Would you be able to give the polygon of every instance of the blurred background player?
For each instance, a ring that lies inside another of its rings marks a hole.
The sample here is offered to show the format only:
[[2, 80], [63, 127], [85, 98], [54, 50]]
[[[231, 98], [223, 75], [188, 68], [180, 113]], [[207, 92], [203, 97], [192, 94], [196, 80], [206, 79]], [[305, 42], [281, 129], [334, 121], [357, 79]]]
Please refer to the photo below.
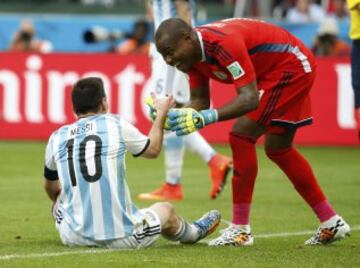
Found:
[[150, 29], [149, 25], [150, 26], [148, 21], [143, 19], [135, 22], [133, 29], [131, 34], [129, 34], [130, 38], [127, 39], [118, 46], [115, 51], [116, 52], [123, 55], [138, 54], [145, 55], [149, 55], [149, 50], [150, 44], [148, 38], [149, 33]]
[[287, 21], [293, 23], [300, 23], [317, 22], [321, 22], [325, 17], [325, 12], [320, 5], [314, 3], [310, 0], [297, 0], [295, 6], [288, 11], [286, 17]]
[[349, 11], [347, 5], [346, 0], [333, 0], [332, 3], [333, 3], [333, 7], [330, 11], [328, 15], [329, 16], [334, 18], [338, 20], [347, 20], [349, 17]]
[[323, 20], [320, 24], [319, 29], [312, 48], [312, 52], [317, 56], [350, 56], [351, 48], [349, 44], [339, 38], [338, 35], [339, 34], [338, 23], [335, 17], [328, 17]]
[[352, 42], [351, 61], [351, 72], [352, 86], [354, 91], [355, 101], [354, 105], [355, 107], [355, 115], [357, 120], [358, 134], [358, 138], [360, 143], [360, 0], [348, 0], [348, 6], [350, 10], [351, 25], [350, 32], [350, 38], [354, 41]]
[[154, 104], [158, 111], [156, 119], [149, 132], [148, 136], [144, 135], [135, 127], [121, 118], [117, 115], [108, 113], [109, 107], [102, 80], [96, 77], [89, 77], [78, 81], [74, 86], [72, 92], [72, 100], [73, 110], [77, 117], [77, 121], [73, 124], [65, 125], [51, 134], [46, 150], [46, 157], [44, 171], [46, 192], [53, 203], [53, 214], [61, 240], [66, 246], [96, 246], [110, 248], [137, 248], [150, 246], [158, 239], [160, 233], [167, 239], [184, 243], [195, 243], [215, 230], [219, 223], [221, 215], [218, 211], [212, 210], [191, 225], [175, 213], [174, 209], [170, 203], [161, 202], [155, 203], [151, 207], [139, 210], [132, 202], [129, 190], [126, 181], [125, 165], [124, 161], [126, 152], [130, 151], [135, 157], [156, 158], [161, 151], [163, 138], [163, 126], [169, 109], [175, 104], [172, 97], [158, 99], [154, 96]]
[[53, 46], [49, 40], [43, 40], [35, 38], [36, 32], [33, 25], [32, 21], [26, 19], [21, 21], [19, 29], [15, 33], [12, 41], [9, 47], [9, 51], [18, 52], [31, 52], [48, 53], [53, 51]]
[[[164, 137], [165, 172], [166, 174], [165, 183], [159, 188], [152, 192], [139, 194], [138, 198], [142, 200], [183, 200], [183, 195], [181, 183], [184, 152], [185, 148], [199, 155], [209, 167], [212, 186], [210, 197], [215, 199], [222, 190], [226, 181], [226, 177], [231, 167], [231, 159], [216, 152], [197, 131], [185, 137], [178, 137], [172, 132], [167, 132]], [[152, 66], [152, 72], [151, 76], [153, 85], [153, 92], [159, 96], [163, 96], [167, 94], [172, 94], [179, 106], [189, 102], [189, 87], [188, 80], [185, 74], [166, 64], [154, 46], [151, 50]], [[148, 8], [154, 22], [155, 31], [163, 20], [174, 17], [180, 17], [190, 25], [194, 25], [194, 18], [195, 4], [193, 0], [188, 1], [182, 0], [152, 0], [148, 2]]]

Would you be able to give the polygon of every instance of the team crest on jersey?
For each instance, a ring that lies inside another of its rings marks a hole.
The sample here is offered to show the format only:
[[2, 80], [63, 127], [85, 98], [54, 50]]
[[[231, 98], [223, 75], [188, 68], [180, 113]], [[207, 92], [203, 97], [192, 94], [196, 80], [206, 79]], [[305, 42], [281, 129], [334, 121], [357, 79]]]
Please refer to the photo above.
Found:
[[245, 74], [245, 72], [241, 66], [238, 61], [234, 61], [234, 62], [227, 66], [228, 71], [232, 74], [233, 78], [233, 79], [237, 79], [241, 77]]
[[213, 74], [218, 78], [222, 80], [226, 80], [227, 78], [227, 74], [225, 72], [217, 71], [213, 71]]

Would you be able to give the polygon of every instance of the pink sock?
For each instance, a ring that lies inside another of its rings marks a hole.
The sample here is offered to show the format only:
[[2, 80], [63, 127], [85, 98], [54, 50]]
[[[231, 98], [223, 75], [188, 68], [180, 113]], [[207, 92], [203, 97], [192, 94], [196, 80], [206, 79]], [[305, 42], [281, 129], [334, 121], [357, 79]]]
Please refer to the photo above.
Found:
[[251, 204], [249, 203], [244, 203], [240, 204], [233, 204], [233, 224], [240, 225], [247, 225], [249, 224], [249, 220], [250, 208]]
[[317, 216], [321, 223], [322, 222], [329, 220], [332, 217], [336, 215], [336, 213], [333, 209], [329, 202], [326, 200], [325, 200], [321, 202], [312, 207], [313, 210]]

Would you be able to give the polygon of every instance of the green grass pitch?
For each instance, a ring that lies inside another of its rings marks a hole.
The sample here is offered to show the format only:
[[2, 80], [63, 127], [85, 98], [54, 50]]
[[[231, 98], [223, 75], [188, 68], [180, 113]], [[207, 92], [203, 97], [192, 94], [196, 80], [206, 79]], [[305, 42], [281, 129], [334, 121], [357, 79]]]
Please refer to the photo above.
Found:
[[[208, 248], [204, 242], [191, 246], [176, 245], [161, 238], [153, 248], [138, 250], [114, 251], [84, 248], [67, 248], [61, 244], [50, 215], [50, 203], [42, 189], [43, 177], [43, 164], [45, 143], [35, 142], [0, 142], [0, 267], [228, 267], [360, 267], [360, 149], [356, 148], [301, 147], [300, 150], [311, 163], [322, 187], [335, 208], [348, 222], [354, 228], [348, 239], [327, 246], [313, 247], [304, 247], [303, 242], [311, 235], [304, 232], [314, 232], [318, 224], [317, 219], [295, 191], [281, 171], [265, 157], [262, 146], [258, 147], [259, 169], [251, 217], [252, 231], [255, 238], [255, 246], [243, 248], [224, 247], [218, 248]], [[217, 209], [221, 211], [224, 219], [231, 220], [231, 182], [230, 177], [226, 188], [217, 200], [209, 200], [208, 195], [210, 187], [207, 168], [198, 157], [190, 153], [186, 153], [183, 173], [184, 201], [175, 203], [175, 207], [178, 213], [191, 220], [196, 219], [209, 209]], [[151, 202], [140, 202], [136, 200], [136, 194], [154, 189], [162, 183], [164, 175], [163, 158], [155, 160], [136, 159], [128, 155], [127, 160], [127, 179], [130, 186], [133, 198], [139, 207], [147, 207]], [[216, 146], [219, 151], [230, 155], [228, 146]], [[222, 223], [219, 229], [227, 227]]]

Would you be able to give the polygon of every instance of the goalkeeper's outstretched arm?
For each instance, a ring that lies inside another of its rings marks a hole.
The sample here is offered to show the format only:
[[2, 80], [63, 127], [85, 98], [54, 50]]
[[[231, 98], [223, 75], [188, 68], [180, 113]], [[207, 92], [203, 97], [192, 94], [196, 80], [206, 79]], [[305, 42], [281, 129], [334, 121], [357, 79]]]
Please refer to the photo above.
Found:
[[171, 110], [168, 115], [169, 121], [169, 125], [172, 131], [175, 131], [178, 136], [186, 135], [198, 130], [210, 124], [238, 117], [243, 115], [257, 108], [259, 104], [259, 94], [256, 85], [256, 81], [237, 89], [239, 95], [219, 109], [209, 109], [210, 100], [209, 87], [204, 87], [192, 90], [191, 95], [191, 100], [187, 108], [177, 109]]
[[217, 110], [218, 116], [218, 121], [222, 121], [232, 119], [243, 115], [249, 112], [254, 110], [258, 107], [259, 103], [259, 94], [257, 88], [256, 81], [254, 81], [242, 87], [237, 89], [238, 96], [228, 103], [223, 106]]
[[[232, 119], [243, 115], [257, 108], [259, 104], [259, 94], [257, 88], [256, 81], [254, 81], [242, 87], [237, 89], [238, 96], [217, 110], [217, 121], [222, 121]], [[185, 106], [194, 109], [198, 111], [205, 110], [210, 108], [210, 94], [209, 85], [207, 84], [201, 87], [197, 88], [191, 89], [191, 97], [190, 102]]]
[[190, 102], [185, 105], [185, 107], [190, 108], [192, 108], [198, 111], [202, 110], [207, 109], [210, 107], [210, 95], [209, 84], [207, 81], [207, 83], [198, 88], [192, 88], [190, 92]]

